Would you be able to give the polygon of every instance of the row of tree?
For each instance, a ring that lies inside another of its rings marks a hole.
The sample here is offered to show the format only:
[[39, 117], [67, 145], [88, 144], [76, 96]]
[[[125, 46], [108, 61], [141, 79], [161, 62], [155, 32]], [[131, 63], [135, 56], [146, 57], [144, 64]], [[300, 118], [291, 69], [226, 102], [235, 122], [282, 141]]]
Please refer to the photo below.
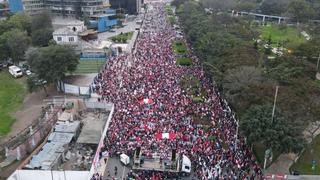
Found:
[[280, 15], [290, 17], [297, 21], [302, 22], [306, 21], [310, 19], [320, 19], [320, 1], [314, 0], [222, 0], [224, 1], [218, 0], [202, 0], [202, 3], [207, 7], [211, 7], [214, 12], [219, 12], [223, 11], [223, 12], [234, 9], [240, 11], [245, 11], [261, 13], [271, 15]]
[[33, 16], [32, 18], [28, 15], [24, 13], [19, 13], [11, 16], [7, 19], [0, 22], [0, 61], [3, 61], [11, 59], [14, 63], [18, 63], [20, 61], [24, 60], [24, 55], [27, 49], [31, 46], [47, 46], [52, 38], [52, 34], [53, 30], [50, 16], [46, 13], [41, 14], [37, 16]]
[[79, 58], [75, 51], [72, 47], [68, 46], [57, 45], [52, 38], [52, 34], [53, 30], [51, 18], [48, 13], [44, 12], [44, 13], [31, 17], [24, 13], [19, 13], [14, 15], [3, 21], [0, 21], [0, 61], [12, 60], [14, 64], [18, 64], [21, 61], [26, 61], [35, 74], [29, 77], [27, 82], [28, 84], [29, 91], [34, 91], [41, 87], [45, 88], [45, 84], [55, 83], [65, 77], [65, 73], [74, 71], [77, 66]]
[[[274, 149], [281, 152], [298, 151], [303, 147], [304, 143], [302, 133], [308, 124], [319, 119], [320, 115], [320, 105], [318, 99], [320, 96], [319, 86], [315, 79], [316, 68], [307, 61], [300, 60], [295, 56], [290, 53], [272, 60], [268, 59], [264, 51], [254, 44], [253, 39], [257, 39], [259, 33], [251, 26], [250, 21], [243, 18], [234, 18], [229, 15], [217, 13], [207, 14], [203, 10], [206, 5], [192, 1], [182, 1], [176, 0], [172, 3], [178, 7], [177, 13], [178, 15], [189, 43], [192, 45], [197, 56], [201, 58], [207, 75], [213, 77], [218, 88], [227, 99], [236, 112], [241, 125], [240, 126], [249, 141], [250, 145], [261, 144], [268, 148], [272, 147]], [[271, 120], [272, 107], [274, 96], [276, 86], [280, 86], [278, 96], [277, 106], [274, 118], [275, 119]], [[305, 48], [305, 44], [293, 50], [302, 54], [307, 54]], [[309, 46], [308, 50], [315, 49], [315, 45], [320, 43], [314, 38], [313, 43], [307, 42]]]

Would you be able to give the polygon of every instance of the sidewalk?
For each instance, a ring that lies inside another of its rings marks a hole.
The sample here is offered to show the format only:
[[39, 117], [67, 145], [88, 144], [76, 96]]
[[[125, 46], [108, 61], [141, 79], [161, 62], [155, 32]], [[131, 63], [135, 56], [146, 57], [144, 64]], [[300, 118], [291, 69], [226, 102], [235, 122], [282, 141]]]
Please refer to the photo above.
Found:
[[97, 174], [98, 173], [104, 177], [106, 167], [108, 162], [108, 157], [106, 163], [104, 162], [104, 158], [101, 158], [98, 164], [97, 170]]

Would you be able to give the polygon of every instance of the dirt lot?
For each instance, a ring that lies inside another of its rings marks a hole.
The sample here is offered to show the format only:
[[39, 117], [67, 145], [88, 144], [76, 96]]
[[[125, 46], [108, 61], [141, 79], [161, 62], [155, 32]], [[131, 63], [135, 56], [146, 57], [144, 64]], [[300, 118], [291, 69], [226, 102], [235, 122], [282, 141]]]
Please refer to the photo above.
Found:
[[[45, 105], [44, 104], [43, 99], [48, 98], [43, 90], [40, 90], [37, 92], [27, 94], [21, 107], [14, 115], [16, 119], [14, 123], [11, 128], [11, 132], [7, 134], [4, 138], [1, 139], [1, 143], [9, 139], [27, 127], [32, 123], [32, 121], [39, 117], [41, 112], [41, 107]], [[49, 88], [48, 86], [48, 92], [49, 96], [58, 95], [58, 93], [54, 87], [50, 86]]]

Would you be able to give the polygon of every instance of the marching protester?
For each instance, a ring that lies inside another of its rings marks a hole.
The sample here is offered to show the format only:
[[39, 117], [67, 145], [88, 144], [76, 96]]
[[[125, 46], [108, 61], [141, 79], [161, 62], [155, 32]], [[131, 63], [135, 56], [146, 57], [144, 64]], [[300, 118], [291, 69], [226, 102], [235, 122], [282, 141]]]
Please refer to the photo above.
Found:
[[[132, 157], [138, 146], [147, 156], [157, 152], [162, 160], [169, 159], [168, 155], [174, 148], [178, 153], [191, 157], [194, 179], [262, 179], [262, 174], [261, 170], [243, 137], [239, 136], [237, 132], [237, 124], [229, 107], [216, 91], [211, 80], [206, 77], [201, 67], [200, 61], [195, 55], [188, 55], [192, 60], [192, 66], [180, 66], [176, 64], [176, 57], [171, 46], [176, 37], [173, 29], [167, 22], [164, 5], [154, 3], [151, 11], [147, 12], [148, 20], [144, 21], [140, 35], [136, 41], [137, 49], [132, 55], [123, 55], [111, 58], [100, 73], [96, 77], [92, 85], [94, 92], [101, 95], [100, 101], [111, 102], [115, 104], [115, 112], [106, 137], [103, 149], [107, 151], [112, 156], [124, 153]], [[151, 179], [155, 177], [165, 180], [168, 174], [151, 171], [144, 171], [134, 172], [130, 171], [127, 178], [142, 179]], [[192, 82], [192, 78], [199, 80], [200, 84], [195, 90], [191, 83], [182, 86], [182, 79]], [[203, 98], [198, 102], [194, 101], [194, 96]], [[168, 137], [162, 138], [161, 133], [168, 133]]]

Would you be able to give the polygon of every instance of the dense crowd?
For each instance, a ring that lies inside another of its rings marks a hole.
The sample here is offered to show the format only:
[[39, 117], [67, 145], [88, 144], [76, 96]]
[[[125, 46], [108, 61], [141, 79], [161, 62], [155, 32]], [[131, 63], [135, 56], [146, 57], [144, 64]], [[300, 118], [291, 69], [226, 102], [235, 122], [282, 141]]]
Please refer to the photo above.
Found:
[[[183, 154], [191, 159], [193, 172], [191, 176], [195, 179], [258, 179], [262, 178], [262, 173], [252, 153], [246, 145], [244, 139], [237, 134], [237, 123], [226, 101], [220, 98], [219, 93], [215, 91], [212, 81], [205, 77], [198, 58], [192, 55], [188, 55], [192, 60], [193, 66], [182, 66], [176, 65], [176, 56], [170, 46], [176, 37], [176, 32], [167, 22], [163, 4], [153, 4], [153, 8], [147, 13], [139, 36], [136, 42], [137, 48], [131, 55], [123, 55], [110, 59], [102, 70], [94, 80], [92, 87], [96, 93], [103, 97], [98, 101], [114, 102], [115, 106], [115, 112], [106, 137], [103, 149], [108, 151], [110, 155], [116, 155], [122, 153], [132, 156], [136, 148], [140, 146], [143, 153], [150, 154], [157, 151], [162, 159], [169, 159], [168, 155], [174, 148], [179, 154]], [[155, 175], [161, 179], [166, 179], [166, 174], [158, 172], [141, 171], [137, 172], [130, 172], [128, 176], [137, 179], [150, 179]], [[158, 133], [175, 133], [175, 139], [159, 139], [154, 136]], [[193, 79], [198, 79], [200, 84], [195, 91], [191, 83], [187, 83]], [[183, 88], [180, 83], [183, 78], [187, 85]], [[194, 97], [202, 97], [202, 100], [195, 102]], [[151, 101], [140, 101], [143, 99], [151, 99]]]

